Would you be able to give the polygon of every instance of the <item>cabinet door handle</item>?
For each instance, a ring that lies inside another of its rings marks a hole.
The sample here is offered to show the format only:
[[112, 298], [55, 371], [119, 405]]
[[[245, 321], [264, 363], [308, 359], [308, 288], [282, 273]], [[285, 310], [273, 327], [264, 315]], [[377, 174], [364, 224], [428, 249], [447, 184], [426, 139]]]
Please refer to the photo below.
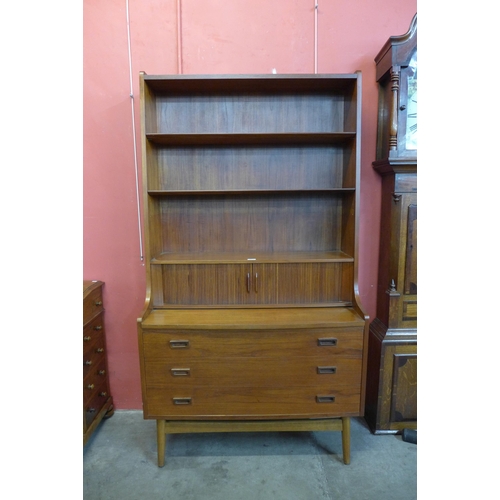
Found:
[[258, 290], [258, 284], [257, 286], [258, 280], [258, 273], [255, 273], [255, 291], [257, 294]]
[[318, 366], [317, 369], [317, 373], [320, 374], [335, 374], [336, 372], [336, 367], [334, 366]]
[[335, 400], [335, 396], [331, 395], [317, 395], [316, 398], [316, 402], [319, 403], [333, 403]]
[[188, 405], [192, 403], [192, 398], [190, 397], [181, 398], [179, 397], [174, 397], [173, 399], [173, 403], [176, 405]]
[[188, 348], [189, 346], [189, 341], [187, 340], [170, 340], [170, 347], [173, 348]]
[[190, 369], [188, 368], [172, 368], [171, 371], [171, 375], [174, 376], [189, 376], [190, 374]]
[[335, 338], [318, 338], [318, 346], [336, 346], [337, 344], [337, 339]]
[[247, 292], [250, 293], [250, 273], [247, 273]]

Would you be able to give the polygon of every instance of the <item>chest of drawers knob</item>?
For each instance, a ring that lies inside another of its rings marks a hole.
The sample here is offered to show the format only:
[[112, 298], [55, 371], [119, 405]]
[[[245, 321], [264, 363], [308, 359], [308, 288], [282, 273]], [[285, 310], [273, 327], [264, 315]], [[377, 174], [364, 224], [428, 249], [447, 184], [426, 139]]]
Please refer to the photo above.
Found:
[[317, 373], [320, 374], [335, 374], [336, 372], [336, 367], [334, 366], [318, 366], [317, 369]]
[[335, 338], [318, 338], [318, 346], [336, 346], [337, 344], [337, 339]]
[[335, 402], [335, 396], [331, 395], [317, 395], [316, 398], [316, 402], [319, 403], [331, 403]]
[[188, 368], [172, 368], [171, 371], [172, 376], [189, 376], [190, 374], [190, 369]]
[[174, 405], [190, 405], [192, 402], [192, 398], [190, 397], [181, 398], [179, 397], [174, 397], [173, 400]]
[[169, 343], [171, 348], [188, 348], [189, 346], [189, 340], [171, 340]]

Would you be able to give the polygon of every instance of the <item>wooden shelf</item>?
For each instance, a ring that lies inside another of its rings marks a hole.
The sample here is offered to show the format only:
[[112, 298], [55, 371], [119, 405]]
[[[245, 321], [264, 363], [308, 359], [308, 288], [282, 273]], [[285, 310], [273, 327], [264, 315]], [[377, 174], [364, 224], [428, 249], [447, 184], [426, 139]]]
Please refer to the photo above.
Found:
[[185, 252], [181, 253], [164, 253], [150, 260], [152, 264], [174, 264], [178, 263], [187, 264], [187, 263], [194, 264], [198, 263], [203, 264], [223, 264], [269, 263], [304, 263], [309, 262], [316, 263], [325, 262], [340, 263], [345, 262], [349, 263], [354, 261], [353, 257], [341, 251], [332, 251], [328, 252], [282, 252], [270, 253], [266, 252], [230, 253], [215, 252], [192, 253]]
[[328, 133], [236, 133], [206, 134], [202, 133], [196, 134], [172, 133], [147, 133], [146, 138], [154, 144], [170, 146], [207, 146], [230, 145], [257, 145], [261, 146], [266, 145], [311, 145], [340, 144], [356, 137], [355, 132], [342, 132]]
[[338, 193], [351, 193], [355, 192], [355, 188], [319, 188], [317, 189], [241, 189], [197, 190], [148, 190], [148, 194], [151, 196], [186, 195], [225, 195], [248, 194], [269, 194], [292, 193], [321, 193], [325, 192]]
[[163, 92], [192, 95], [193, 93], [200, 94], [224, 93], [226, 95], [232, 93], [242, 94], [247, 93], [275, 92], [300, 94], [301, 93], [349, 91], [358, 77], [357, 73], [347, 74], [322, 74], [310, 75], [298, 74], [276, 75], [263, 74], [251, 75], [149, 75], [145, 74], [143, 78], [151, 90], [159, 93]]

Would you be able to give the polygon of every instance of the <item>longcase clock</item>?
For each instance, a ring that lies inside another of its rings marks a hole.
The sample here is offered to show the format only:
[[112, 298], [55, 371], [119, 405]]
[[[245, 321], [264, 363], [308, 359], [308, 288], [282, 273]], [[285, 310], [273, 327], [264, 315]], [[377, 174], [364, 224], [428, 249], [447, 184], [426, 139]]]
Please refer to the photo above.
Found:
[[376, 160], [372, 164], [382, 178], [382, 194], [379, 267], [377, 297], [377, 314], [370, 326], [368, 370], [365, 417], [372, 431], [376, 434], [401, 432], [405, 428], [416, 429], [417, 423], [417, 15], [415, 15], [406, 34], [389, 38], [376, 57], [376, 75], [379, 92]]

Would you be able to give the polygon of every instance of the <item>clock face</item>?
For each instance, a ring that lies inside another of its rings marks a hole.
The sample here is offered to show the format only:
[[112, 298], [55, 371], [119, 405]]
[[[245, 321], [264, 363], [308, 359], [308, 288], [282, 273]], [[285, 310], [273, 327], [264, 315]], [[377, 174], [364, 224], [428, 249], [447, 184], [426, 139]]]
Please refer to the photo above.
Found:
[[415, 52], [411, 59], [408, 69], [409, 70], [407, 82], [408, 88], [407, 86], [406, 121], [406, 150], [417, 150], [417, 52]]

